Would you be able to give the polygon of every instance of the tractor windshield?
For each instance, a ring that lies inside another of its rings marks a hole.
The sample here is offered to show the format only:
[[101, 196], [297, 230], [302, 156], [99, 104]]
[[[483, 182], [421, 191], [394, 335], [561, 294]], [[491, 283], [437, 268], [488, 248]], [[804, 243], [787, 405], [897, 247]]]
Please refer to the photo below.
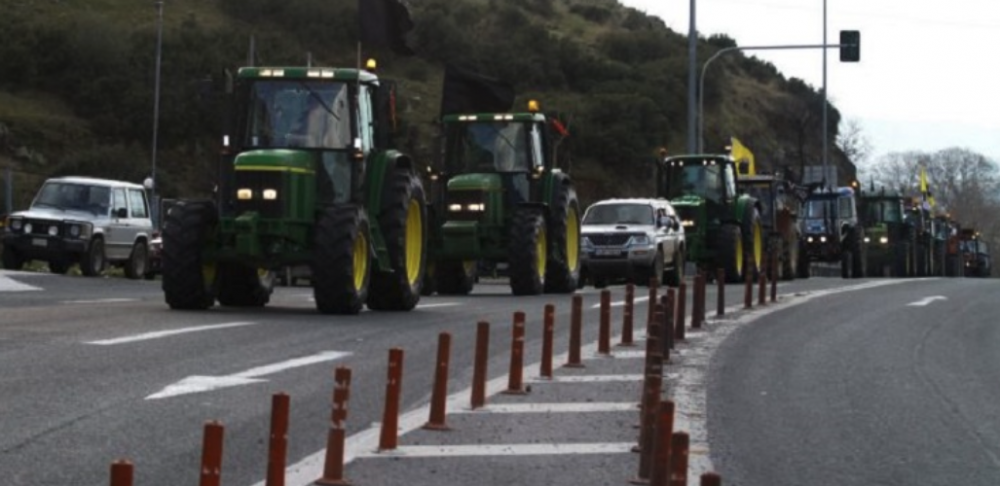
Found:
[[502, 172], [527, 172], [531, 169], [532, 153], [532, 132], [529, 125], [523, 122], [501, 121], [490, 121], [486, 122], [464, 122], [450, 124], [447, 133], [446, 165], [450, 173]]
[[866, 203], [865, 213], [867, 221], [872, 224], [883, 223], [898, 223], [902, 222], [902, 215], [899, 200], [874, 200]]
[[253, 81], [243, 93], [246, 98], [239, 106], [245, 106], [245, 131], [243, 139], [243, 146], [257, 148], [298, 148], [336, 150], [343, 150], [351, 147], [351, 105], [348, 86], [342, 82], [282, 79]]
[[721, 203], [724, 198], [724, 189], [722, 177], [722, 166], [709, 159], [678, 159], [666, 161], [666, 180], [660, 182], [665, 186], [664, 197], [672, 199], [690, 195], [698, 196], [704, 199]]

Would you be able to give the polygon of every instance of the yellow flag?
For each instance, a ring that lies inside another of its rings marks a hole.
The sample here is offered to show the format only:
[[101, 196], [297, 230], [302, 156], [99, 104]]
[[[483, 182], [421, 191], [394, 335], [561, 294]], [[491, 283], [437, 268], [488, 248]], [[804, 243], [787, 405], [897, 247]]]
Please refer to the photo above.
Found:
[[928, 191], [927, 177], [925, 168], [921, 164], [920, 171], [920, 190], [921, 194], [926, 195]]
[[747, 163], [747, 170], [740, 175], [756, 175], [754, 157], [753, 153], [743, 145], [734, 137], [732, 137], [730, 147], [731, 152], [730, 155], [736, 161], [738, 169], [743, 163]]

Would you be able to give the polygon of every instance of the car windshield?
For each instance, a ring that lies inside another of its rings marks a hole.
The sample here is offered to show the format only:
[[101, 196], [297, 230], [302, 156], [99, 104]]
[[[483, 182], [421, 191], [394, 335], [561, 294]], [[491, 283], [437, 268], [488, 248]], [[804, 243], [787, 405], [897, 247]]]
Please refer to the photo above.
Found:
[[650, 225], [654, 224], [652, 207], [647, 204], [631, 203], [616, 203], [614, 204], [603, 204], [592, 206], [585, 214], [582, 224], [599, 225], [622, 224], [631, 224]]
[[108, 214], [110, 207], [110, 189], [105, 186], [54, 181], [49, 181], [42, 186], [32, 204], [32, 208], [55, 208], [65, 210], [80, 210], [87, 211], [97, 214]]
[[246, 131], [244, 142], [247, 147], [274, 148], [347, 149], [351, 144], [351, 112], [348, 86], [343, 82], [286, 80], [254, 81], [248, 88], [246, 102]]

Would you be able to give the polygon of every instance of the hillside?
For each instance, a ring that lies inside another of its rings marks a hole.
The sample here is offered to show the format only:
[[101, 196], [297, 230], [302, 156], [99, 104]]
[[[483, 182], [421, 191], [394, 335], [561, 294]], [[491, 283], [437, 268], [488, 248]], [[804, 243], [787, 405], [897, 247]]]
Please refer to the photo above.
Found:
[[[685, 151], [687, 54], [686, 35], [668, 30], [661, 21], [611, 0], [422, 0], [410, 6], [415, 27], [408, 39], [418, 56], [404, 57], [367, 49], [362, 55], [378, 57], [383, 75], [399, 80], [407, 150], [423, 161], [429, 160], [445, 62], [451, 62], [516, 84], [519, 105], [531, 97], [570, 115], [574, 174], [585, 202], [609, 195], [648, 193], [652, 157], [661, 145], [674, 154]], [[150, 170], [157, 9], [151, 3], [122, 0], [0, 0], [0, 30], [6, 34], [0, 49], [0, 167], [14, 169], [16, 206], [24, 205], [40, 179], [53, 174], [78, 173], [141, 180]], [[252, 37], [256, 64], [304, 64], [310, 54], [315, 65], [354, 65], [357, 61], [357, 0], [169, 0], [164, 8], [158, 171], [161, 193], [169, 197], [209, 192], [216, 159], [220, 107], [203, 82], [246, 63]], [[819, 159], [821, 99], [818, 91], [795, 79], [787, 79], [771, 65], [735, 52], [714, 62], [705, 81], [706, 148], [720, 152], [732, 135], [751, 148], [763, 167], [791, 166], [795, 169]], [[702, 40], [698, 50], [701, 62], [734, 40], [718, 37]], [[835, 150], [834, 161], [843, 165], [843, 178], [854, 170]], [[831, 140], [835, 135], [840, 113], [830, 109]]]

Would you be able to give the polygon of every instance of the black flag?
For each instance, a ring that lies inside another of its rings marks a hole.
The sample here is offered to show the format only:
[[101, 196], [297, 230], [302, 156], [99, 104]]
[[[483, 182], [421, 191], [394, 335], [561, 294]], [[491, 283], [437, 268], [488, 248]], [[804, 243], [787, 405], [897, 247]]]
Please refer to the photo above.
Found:
[[446, 65], [442, 96], [441, 115], [464, 113], [486, 113], [509, 112], [513, 106], [515, 95], [513, 87], [510, 83], [467, 71], [450, 64]]
[[386, 47], [399, 55], [413, 55], [414, 51], [406, 44], [405, 36], [414, 26], [406, 6], [399, 0], [359, 0], [358, 8], [360, 33], [360, 41], [364, 44], [369, 44]]

